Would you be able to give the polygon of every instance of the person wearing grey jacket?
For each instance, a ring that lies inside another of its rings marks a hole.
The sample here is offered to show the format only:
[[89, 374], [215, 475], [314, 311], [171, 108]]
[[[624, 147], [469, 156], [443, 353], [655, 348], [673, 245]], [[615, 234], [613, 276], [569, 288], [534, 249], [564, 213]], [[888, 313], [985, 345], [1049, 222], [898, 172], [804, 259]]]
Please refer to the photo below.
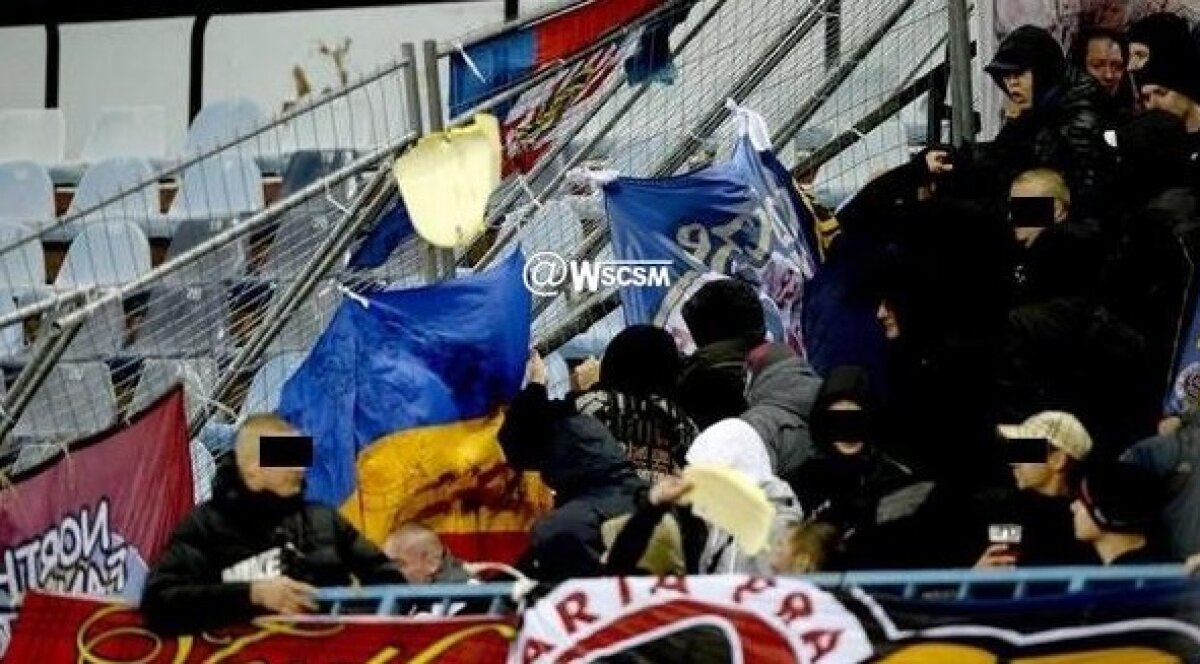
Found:
[[[767, 342], [764, 314], [758, 295], [749, 284], [734, 278], [711, 282], [702, 287], [683, 307], [683, 317], [698, 348], [694, 358], [711, 366], [685, 371], [681, 387], [683, 406], [695, 420], [706, 425], [733, 415], [750, 425], [768, 452], [773, 473], [782, 476], [796, 469], [815, 453], [808, 428], [808, 419], [822, 382], [806, 361], [785, 344]], [[690, 383], [705, 383], [695, 379], [706, 370], [711, 374], [720, 374], [725, 380], [706, 382], [703, 389], [690, 389]], [[713, 390], [717, 383], [728, 388], [744, 383], [744, 402], [736, 403], [731, 389]], [[720, 363], [708, 362], [706, 356], [719, 350]], [[723, 403], [711, 403], [713, 392], [721, 392]], [[689, 398], [693, 392], [703, 392], [707, 399]], [[719, 411], [721, 416], [705, 418]]]
[[1124, 452], [1120, 461], [1148, 470], [1159, 479], [1167, 494], [1167, 499], [1162, 518], [1166, 540], [1172, 553], [1183, 558], [1200, 550], [1200, 412], [1194, 411], [1183, 416], [1183, 427], [1174, 432], [1151, 437], [1137, 443]]
[[809, 418], [822, 382], [806, 361], [784, 344], [772, 343], [762, 345], [751, 351], [748, 360], [750, 378], [747, 393], [748, 409], [738, 417], [747, 422], [762, 439], [770, 456], [774, 475], [784, 476], [796, 470], [814, 455], [815, 451], [810, 432]]

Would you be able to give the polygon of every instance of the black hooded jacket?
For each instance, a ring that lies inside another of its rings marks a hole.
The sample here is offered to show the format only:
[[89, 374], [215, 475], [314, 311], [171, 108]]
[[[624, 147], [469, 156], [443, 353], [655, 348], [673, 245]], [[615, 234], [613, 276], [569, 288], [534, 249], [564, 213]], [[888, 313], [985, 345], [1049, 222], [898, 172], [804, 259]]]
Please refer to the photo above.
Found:
[[1109, 103], [1106, 93], [1087, 72], [1069, 68], [1061, 48], [1051, 35], [1043, 29], [1025, 25], [1006, 37], [987, 70], [1004, 91], [1004, 75], [1028, 70], [1033, 73], [1034, 100], [1032, 108], [1006, 123], [989, 150], [988, 159], [1008, 183], [1023, 171], [1039, 167], [1050, 167], [1064, 173], [1073, 193], [1075, 216], [1079, 219], [1096, 217], [1104, 211], [1105, 191], [1112, 181], [1116, 160], [1104, 139], [1104, 110]]
[[245, 485], [235, 463], [226, 460], [214, 478], [212, 499], [196, 508], [175, 530], [167, 547], [150, 572], [140, 606], [151, 628], [164, 633], [196, 632], [246, 621], [264, 611], [250, 601], [250, 568], [261, 567], [265, 577], [272, 575], [270, 569], [278, 565], [277, 573], [316, 586], [345, 586], [355, 579], [362, 583], [404, 584], [404, 578], [389, 560], [331, 507], [297, 498], [285, 499], [263, 492], [252, 492]]
[[883, 452], [878, 446], [879, 426], [870, 426], [871, 434], [862, 451], [854, 455], [841, 454], [834, 446], [834, 434], [826, 425], [831, 405], [839, 401], [848, 400], [859, 404], [868, 418], [878, 417], [878, 406], [869, 388], [866, 370], [853, 365], [833, 368], [822, 385], [814, 404], [810, 421], [810, 428], [816, 454], [794, 472], [783, 478], [791, 485], [799, 500], [805, 514], [837, 526], [843, 533], [851, 534], [875, 523], [877, 506], [881, 497], [906, 485], [913, 479], [912, 471]]
[[1119, 244], [1107, 276], [1105, 289], [1110, 308], [1145, 338], [1148, 360], [1158, 381], [1158, 394], [1167, 388], [1168, 368], [1174, 358], [1181, 329], [1196, 292], [1195, 263], [1200, 258], [1200, 201], [1187, 173], [1186, 132], [1178, 119], [1163, 111], [1148, 111], [1118, 133], [1125, 209], [1118, 226]]

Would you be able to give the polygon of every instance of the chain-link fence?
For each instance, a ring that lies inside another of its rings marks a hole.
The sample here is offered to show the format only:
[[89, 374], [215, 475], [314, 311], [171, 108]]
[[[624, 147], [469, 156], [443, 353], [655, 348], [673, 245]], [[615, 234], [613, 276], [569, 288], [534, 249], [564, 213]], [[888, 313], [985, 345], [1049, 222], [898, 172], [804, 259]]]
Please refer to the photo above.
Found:
[[[674, 83], [619, 87], [571, 136], [572, 140], [538, 178], [503, 201], [516, 203], [492, 212], [505, 214], [499, 241], [483, 257], [487, 263], [514, 240], [529, 254], [548, 249], [569, 258], [611, 257], [606, 224], [598, 199], [569, 177], [570, 169], [584, 164], [641, 177], [671, 175], [725, 157], [733, 143], [733, 123], [724, 103], [731, 98], [762, 114], [770, 125], [780, 157], [789, 167], [801, 162], [816, 172], [816, 193], [834, 207], [874, 175], [909, 158], [910, 148], [928, 139], [926, 93], [944, 60], [948, 19], [945, 0], [832, 0], [740, 2], [733, 0], [699, 0], [671, 36], [675, 70]], [[544, 348], [554, 349], [601, 318], [609, 320], [618, 303], [615, 293], [565, 294], [537, 300], [535, 333]]]
[[[417, 252], [400, 252], [382, 269], [359, 275], [348, 269], [348, 256], [360, 234], [394, 196], [389, 159], [417, 135], [416, 82], [412, 59], [404, 59], [262, 126], [245, 128], [238, 138], [205, 149], [182, 164], [127, 186], [120, 182], [107, 196], [55, 223], [22, 235], [0, 250], [0, 280], [10, 286], [21, 282], [16, 271], [33, 272], [26, 289], [8, 294], [16, 306], [0, 313], [0, 330], [20, 329], [3, 357], [9, 381], [1, 432], [8, 433], [3, 450], [16, 471], [35, 463], [62, 445], [128, 418], [176, 384], [184, 385], [193, 433], [203, 433], [205, 422], [228, 423], [241, 414], [273, 409], [281, 386], [331, 318], [346, 287], [395, 274], [420, 274]], [[68, 246], [60, 266], [28, 265], [62, 242]]]
[[[383, 163], [413, 136], [420, 125], [414, 69], [405, 60], [165, 171], [112, 191], [51, 226], [0, 239], [0, 279], [10, 287], [11, 309], [0, 308], [0, 329], [9, 377], [3, 429], [12, 428], [6, 448], [21, 450], [17, 466], [39, 459], [56, 444], [91, 433], [131, 415], [177, 382], [185, 386], [194, 436], [211, 441], [242, 414], [274, 408], [281, 387], [305, 356], [347, 292], [424, 283], [426, 248], [413, 238], [374, 268], [351, 267], [347, 259], [364, 231], [397, 196]], [[474, 111], [517, 102], [532, 86], [564, 80], [585, 65], [615, 67], [561, 116], [537, 152], [492, 198], [490, 233], [456, 256], [459, 267], [483, 268], [517, 243], [528, 255], [548, 249], [569, 258], [611, 258], [602, 204], [591, 185], [571, 176], [582, 164], [635, 176], [666, 176], [722, 158], [732, 144], [733, 126], [724, 103], [731, 98], [766, 116], [783, 162], [816, 171], [817, 193], [833, 205], [876, 173], [897, 163], [928, 134], [925, 93], [944, 72], [945, 0], [679, 0], [665, 3], [503, 93], [468, 102], [449, 120], [460, 123]], [[623, 325], [615, 292], [538, 298], [534, 334], [545, 350], [562, 350], [550, 363], [554, 389], [565, 390], [565, 357], [595, 355]], [[670, 39], [673, 69], [649, 82], [631, 86], [607, 45], [623, 58], [641, 30], [679, 19]], [[433, 52], [441, 63], [485, 35], [441, 45]], [[429, 107], [435, 127], [446, 113], [440, 94]], [[47, 248], [70, 242], [60, 265]], [[429, 70], [425, 80], [437, 94], [442, 80]]]

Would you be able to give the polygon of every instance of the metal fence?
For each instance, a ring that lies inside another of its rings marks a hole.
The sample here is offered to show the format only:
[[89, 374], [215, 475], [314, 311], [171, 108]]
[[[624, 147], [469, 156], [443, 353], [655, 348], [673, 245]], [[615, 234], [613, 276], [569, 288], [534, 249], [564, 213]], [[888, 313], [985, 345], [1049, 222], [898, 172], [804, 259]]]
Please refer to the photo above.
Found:
[[[39, 255], [63, 241], [70, 244], [50, 286], [44, 276], [19, 296], [23, 307], [0, 314], [0, 330], [23, 324], [32, 343], [16, 347], [5, 360], [12, 378], [0, 426], [12, 471], [30, 466], [64, 443], [103, 429], [132, 415], [176, 383], [183, 382], [194, 435], [213, 417], [227, 423], [241, 413], [270, 409], [283, 381], [314, 342], [338, 304], [344, 284], [420, 271], [412, 252], [399, 252], [382, 271], [348, 275], [345, 259], [362, 231], [395, 195], [390, 172], [391, 157], [419, 135], [415, 67], [410, 48], [405, 57], [352, 84], [255, 128], [0, 248], [0, 284], [20, 281], [8, 270], [26, 267], [10, 257]], [[259, 164], [278, 164], [278, 176], [263, 176]], [[171, 190], [164, 200], [162, 183]]]
[[[875, 174], [909, 159], [911, 147], [928, 138], [928, 92], [946, 71], [944, 51], [949, 17], [945, 0], [828, 0], [741, 2], [734, 0], [698, 0], [673, 35], [672, 48], [676, 73], [674, 83], [613, 87], [594, 107], [581, 125], [567, 129], [566, 138], [533, 173], [529, 181], [499, 197], [489, 215], [502, 228], [487, 252], [471, 251], [467, 256], [482, 255], [479, 265], [486, 265], [516, 242], [529, 254], [543, 249], [578, 258], [605, 258], [611, 250], [598, 198], [570, 178], [571, 170], [585, 163], [634, 176], [665, 176], [724, 157], [732, 145], [733, 124], [724, 103], [731, 98], [764, 115], [773, 132], [777, 151], [788, 166], [820, 167], [814, 185], [819, 198], [834, 207]], [[599, 293], [583, 297], [566, 294], [537, 300], [535, 332], [542, 347], [551, 351], [602, 319], [607, 325], [619, 304], [615, 293]]]
[[[0, 282], [12, 288], [17, 310], [0, 310], [0, 332], [19, 341], [3, 362], [11, 378], [0, 427], [8, 451], [19, 448], [18, 468], [35, 462], [54, 446], [105, 427], [132, 414], [178, 381], [185, 385], [193, 436], [212, 441], [241, 414], [273, 408], [281, 385], [304, 357], [348, 289], [409, 285], [451, 276], [451, 266], [483, 268], [517, 243], [529, 254], [543, 249], [587, 259], [611, 254], [603, 211], [597, 193], [571, 174], [584, 164], [636, 176], [665, 176], [724, 157], [734, 130], [724, 103], [731, 98], [765, 115], [784, 163], [817, 170], [816, 191], [832, 205], [875, 173], [898, 163], [929, 133], [927, 90], [944, 88], [947, 0], [674, 0], [612, 34], [602, 36], [585, 52], [549, 66], [448, 119], [442, 85], [450, 55], [497, 34], [537, 23], [563, 7], [487, 32], [442, 44], [426, 43], [426, 106], [431, 130], [466, 121], [474, 111], [492, 109], [639, 29], [688, 11], [672, 35], [673, 81], [628, 85], [621, 70], [557, 128], [546, 152], [525, 176], [511, 178], [494, 196], [488, 213], [493, 229], [454, 257], [410, 241], [377, 269], [352, 270], [345, 259], [364, 230], [397, 195], [381, 164], [421, 130], [412, 48], [403, 60], [163, 171], [72, 211], [55, 224], [0, 243]], [[571, 349], [569, 342], [587, 329], [603, 340], [623, 326], [615, 294], [539, 298], [534, 333], [544, 350]], [[47, 249], [71, 242], [60, 267]], [[558, 357], [556, 382], [563, 389], [566, 369]]]

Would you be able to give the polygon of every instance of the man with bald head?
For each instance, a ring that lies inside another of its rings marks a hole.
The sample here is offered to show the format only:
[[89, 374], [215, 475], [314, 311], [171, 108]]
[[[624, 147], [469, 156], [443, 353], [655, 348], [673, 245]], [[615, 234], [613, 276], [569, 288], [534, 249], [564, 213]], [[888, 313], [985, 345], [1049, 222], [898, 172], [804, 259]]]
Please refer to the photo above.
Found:
[[384, 545], [384, 551], [410, 584], [466, 583], [471, 577], [463, 568], [462, 564], [447, 550], [437, 533], [425, 525], [415, 522], [403, 523], [391, 533]]
[[311, 444], [285, 421], [272, 414], [250, 415], [239, 428], [233, 458], [224, 460], [213, 481], [212, 499], [198, 506], [176, 529], [168, 546], [150, 572], [140, 606], [151, 628], [164, 633], [194, 632], [244, 621], [261, 614], [299, 614], [316, 610], [315, 587], [348, 585], [354, 581], [362, 583], [403, 583], [404, 578], [385, 557], [331, 507], [304, 500], [304, 467], [282, 467], [264, 462], [263, 438], [281, 448]]

